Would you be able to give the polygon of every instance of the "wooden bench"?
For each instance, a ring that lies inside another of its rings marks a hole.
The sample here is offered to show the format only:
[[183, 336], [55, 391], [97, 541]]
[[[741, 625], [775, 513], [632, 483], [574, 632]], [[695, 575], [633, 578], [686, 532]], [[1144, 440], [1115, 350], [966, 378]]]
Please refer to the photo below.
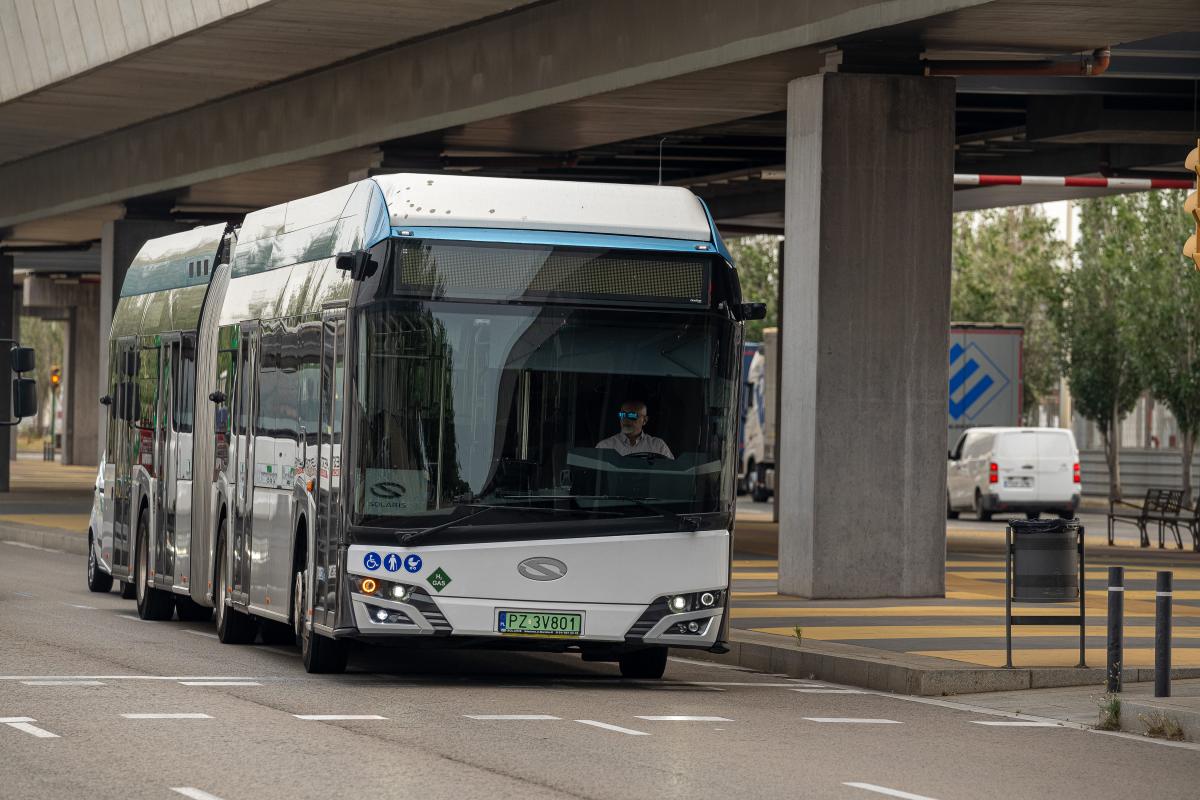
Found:
[[[1140, 547], [1150, 547], [1148, 525], [1155, 522], [1158, 526], [1158, 547], [1163, 549], [1165, 533], [1168, 527], [1173, 531], [1178, 547], [1182, 550], [1182, 542], [1179, 525], [1182, 522], [1190, 527], [1195, 523], [1200, 531], [1200, 520], [1193, 515], [1193, 522], [1181, 517], [1183, 490], [1177, 489], [1148, 488], [1142, 504], [1121, 500], [1110, 500], [1110, 509], [1108, 515], [1108, 542], [1110, 546], [1114, 543], [1115, 523], [1122, 522], [1135, 525], [1140, 530]], [[1198, 535], [1194, 531], [1193, 538]]]

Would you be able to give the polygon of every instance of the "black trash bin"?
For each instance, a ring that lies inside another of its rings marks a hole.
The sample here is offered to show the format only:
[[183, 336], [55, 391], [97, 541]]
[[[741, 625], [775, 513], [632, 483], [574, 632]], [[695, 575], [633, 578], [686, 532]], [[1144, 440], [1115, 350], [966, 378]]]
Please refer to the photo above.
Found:
[[1016, 602], [1068, 602], [1079, 600], [1079, 520], [1049, 519], [1045, 520], [1013, 520], [1008, 524], [1012, 532], [1013, 564], [1011, 599]]

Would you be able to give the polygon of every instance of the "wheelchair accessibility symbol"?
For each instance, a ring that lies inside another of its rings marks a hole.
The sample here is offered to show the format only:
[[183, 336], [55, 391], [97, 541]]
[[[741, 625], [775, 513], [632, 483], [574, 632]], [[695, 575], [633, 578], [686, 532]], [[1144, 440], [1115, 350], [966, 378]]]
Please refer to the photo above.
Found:
[[378, 553], [372, 551], [365, 554], [363, 562], [365, 568], [373, 571], [378, 569], [381, 565], [381, 559]]

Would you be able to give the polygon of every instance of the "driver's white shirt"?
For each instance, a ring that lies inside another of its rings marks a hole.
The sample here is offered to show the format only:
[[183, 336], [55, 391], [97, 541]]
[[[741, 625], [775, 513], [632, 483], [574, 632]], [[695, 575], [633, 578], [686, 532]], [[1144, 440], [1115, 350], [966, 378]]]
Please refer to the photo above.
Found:
[[596, 443], [596, 449], [614, 449], [622, 456], [639, 453], [651, 453], [661, 455], [673, 460], [675, 459], [670, 449], [663, 440], [642, 432], [636, 444], [630, 445], [627, 436], [622, 432]]

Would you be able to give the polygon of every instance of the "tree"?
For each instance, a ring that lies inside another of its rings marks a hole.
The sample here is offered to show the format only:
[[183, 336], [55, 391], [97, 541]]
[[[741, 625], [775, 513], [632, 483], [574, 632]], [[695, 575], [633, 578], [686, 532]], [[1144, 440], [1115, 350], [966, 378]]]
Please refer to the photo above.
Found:
[[763, 328], [778, 326], [778, 297], [779, 277], [778, 248], [782, 237], [761, 234], [732, 239], [727, 244], [737, 268], [745, 302], [760, 302], [766, 304], [767, 314], [765, 320], [746, 322], [746, 341], [762, 341]]
[[[50, 390], [50, 370], [52, 365], [63, 363], [63, 323], [29, 316], [21, 316], [20, 321], [20, 339], [22, 346], [34, 348], [36, 355], [36, 370], [34, 376], [37, 382], [39, 398], [39, 408], [45, 407], [43, 401], [47, 397]], [[42, 436], [45, 432], [42, 422], [42, 416], [40, 412], [32, 421], [37, 436]]]
[[1119, 423], [1133, 408], [1146, 385], [1140, 365], [1136, 330], [1139, 302], [1145, 296], [1140, 287], [1140, 219], [1130, 195], [1087, 200], [1081, 203], [1077, 267], [1062, 272], [1058, 301], [1050, 304], [1061, 339], [1061, 363], [1068, 378], [1077, 413], [1096, 424], [1102, 437], [1109, 473], [1109, 498], [1121, 498], [1119, 459]]
[[1200, 277], [1192, 263], [1178, 255], [1178, 240], [1191, 224], [1191, 218], [1183, 212], [1183, 192], [1151, 192], [1120, 198], [1137, 214], [1140, 224], [1135, 245], [1139, 281], [1141, 313], [1135, 317], [1139, 359], [1142, 363], [1147, 383], [1153, 395], [1169, 409], [1177, 421], [1182, 439], [1182, 486], [1185, 504], [1192, 505], [1191, 465], [1197, 437], [1200, 432], [1200, 320], [1195, 312], [1200, 308]]
[[1024, 327], [1024, 383], [1023, 406], [1028, 414], [1034, 414], [1039, 401], [1055, 390], [1060, 373], [1059, 352], [1056, 333], [1051, 317], [1061, 265], [1066, 261], [1067, 247], [1056, 235], [1054, 221], [1046, 217], [1037, 207], [1023, 206], [954, 215], [952, 254], [951, 315], [954, 321], [1019, 324]]

